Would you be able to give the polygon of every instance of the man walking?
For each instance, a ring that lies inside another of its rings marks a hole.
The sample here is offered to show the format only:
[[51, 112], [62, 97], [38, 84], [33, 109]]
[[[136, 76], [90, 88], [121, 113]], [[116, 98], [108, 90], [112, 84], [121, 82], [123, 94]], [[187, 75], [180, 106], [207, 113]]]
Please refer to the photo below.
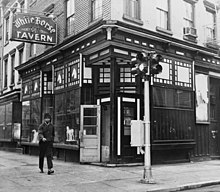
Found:
[[52, 158], [53, 154], [53, 143], [55, 134], [54, 127], [51, 123], [51, 117], [49, 113], [45, 113], [44, 116], [44, 122], [40, 125], [38, 129], [39, 141], [39, 164], [40, 172], [43, 173], [44, 160], [45, 154], [47, 158], [48, 175], [54, 173], [53, 166]]

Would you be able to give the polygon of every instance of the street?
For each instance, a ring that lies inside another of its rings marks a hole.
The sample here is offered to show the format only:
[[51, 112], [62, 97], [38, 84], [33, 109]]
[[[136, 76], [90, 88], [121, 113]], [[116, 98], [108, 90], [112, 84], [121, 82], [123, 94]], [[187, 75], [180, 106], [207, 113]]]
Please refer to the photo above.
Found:
[[200, 188], [188, 190], [184, 190], [184, 192], [220, 192], [220, 185], [215, 185], [211, 186], [203, 187]]

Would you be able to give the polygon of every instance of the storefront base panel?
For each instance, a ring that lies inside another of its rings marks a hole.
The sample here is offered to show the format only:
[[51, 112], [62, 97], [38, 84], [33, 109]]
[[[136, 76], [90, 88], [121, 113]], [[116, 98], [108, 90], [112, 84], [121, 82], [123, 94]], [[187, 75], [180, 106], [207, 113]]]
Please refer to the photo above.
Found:
[[15, 141], [8, 141], [4, 140], [6, 141], [0, 141], [0, 150], [8, 151], [13, 152], [17, 152], [22, 154], [23, 153], [23, 149], [20, 147], [19, 147], [17, 142]]
[[[55, 159], [62, 160], [68, 162], [79, 162], [79, 150], [67, 149], [58, 147], [54, 147], [53, 150], [53, 156]], [[38, 156], [39, 152], [39, 148], [37, 144], [33, 145], [22, 145], [23, 149], [23, 153], [26, 154]]]
[[157, 150], [152, 152], [152, 164], [158, 164], [175, 163], [190, 162], [190, 151], [186, 149], [181, 149], [183, 150], [177, 149], [174, 149], [170, 150]]

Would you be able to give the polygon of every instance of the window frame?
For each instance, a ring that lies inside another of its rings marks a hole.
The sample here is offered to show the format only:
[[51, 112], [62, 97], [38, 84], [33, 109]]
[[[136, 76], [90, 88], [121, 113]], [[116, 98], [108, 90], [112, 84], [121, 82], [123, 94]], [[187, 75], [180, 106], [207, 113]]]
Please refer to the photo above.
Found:
[[7, 88], [8, 84], [8, 58], [4, 59], [4, 88]]
[[10, 23], [9, 18], [9, 14], [6, 18], [5, 16], [5, 39], [4, 42], [6, 46], [9, 42], [9, 21]]
[[[76, 3], [75, 5], [75, 0], [66, 0], [66, 36], [70, 36], [71, 34], [75, 34], [75, 29], [74, 25], [75, 17], [75, 11], [76, 7], [75, 9]], [[71, 6], [71, 2], [73, 2], [74, 11], [72, 12], [70, 12], [72, 13], [68, 15], [68, 9], [69, 5], [68, 7], [68, 2], [69, 2]], [[70, 21], [70, 23], [68, 26], [68, 21], [72, 19], [73, 19], [73, 23], [72, 25]]]
[[143, 25], [143, 21], [141, 19], [141, 0], [135, 0], [136, 1], [137, 1], [136, 13], [138, 14], [137, 17], [135, 17], [131, 15], [130, 14], [130, 7], [132, 6], [132, 2], [130, 1], [135, 1], [133, 0], [124, 0], [124, 8], [123, 19], [127, 20], [136, 24]]
[[15, 82], [15, 54], [12, 54], [11, 57], [11, 84], [12, 86]]
[[191, 18], [187, 17], [186, 11], [188, 10], [185, 9], [183, 18], [184, 22], [191, 24], [189, 25], [185, 25], [184, 23], [184, 27], [191, 27], [195, 28], [195, 2], [186, 0], [184, 0], [184, 3], [190, 5], [191, 7], [192, 14], [191, 12]]
[[[103, 10], [102, 6], [103, 8], [102, 0], [91, 0], [91, 22], [95, 21], [103, 17]], [[101, 7], [100, 5], [101, 3]]]

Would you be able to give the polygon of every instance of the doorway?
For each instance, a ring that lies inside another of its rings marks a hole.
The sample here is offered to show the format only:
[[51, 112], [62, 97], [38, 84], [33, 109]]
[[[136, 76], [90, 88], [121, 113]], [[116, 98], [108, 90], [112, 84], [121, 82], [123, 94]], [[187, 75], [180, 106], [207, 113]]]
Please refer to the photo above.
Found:
[[220, 158], [220, 79], [210, 77], [210, 91], [209, 95], [210, 101], [210, 141], [210, 154], [211, 158]]

